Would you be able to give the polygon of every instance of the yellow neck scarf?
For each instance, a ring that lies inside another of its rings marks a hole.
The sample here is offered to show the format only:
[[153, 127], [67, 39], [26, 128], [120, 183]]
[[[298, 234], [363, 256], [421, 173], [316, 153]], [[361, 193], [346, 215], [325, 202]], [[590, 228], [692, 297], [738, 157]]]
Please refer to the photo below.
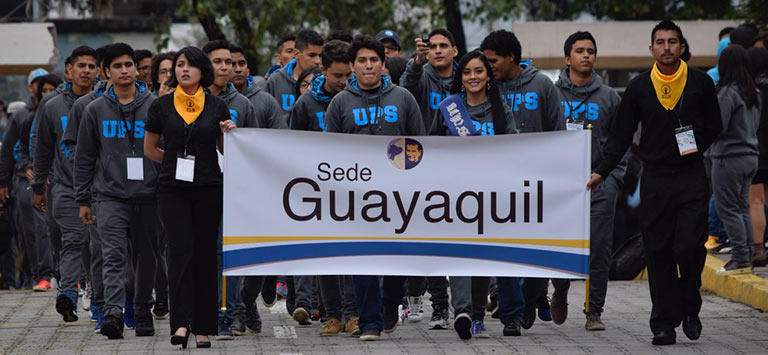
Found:
[[680, 60], [680, 65], [676, 73], [669, 75], [665, 75], [658, 70], [658, 63], [654, 63], [650, 76], [658, 99], [662, 106], [668, 110], [673, 110], [681, 97], [687, 81], [687, 65], [685, 61]]
[[196, 121], [196, 120], [203, 110], [205, 101], [205, 95], [201, 86], [198, 89], [194, 95], [188, 95], [179, 84], [174, 91], [174, 106], [177, 112], [184, 120], [189, 125]]

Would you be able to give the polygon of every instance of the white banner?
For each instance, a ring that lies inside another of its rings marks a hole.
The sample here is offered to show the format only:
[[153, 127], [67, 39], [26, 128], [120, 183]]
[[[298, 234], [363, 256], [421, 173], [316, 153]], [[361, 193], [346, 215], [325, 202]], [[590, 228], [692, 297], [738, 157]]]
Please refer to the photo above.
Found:
[[585, 188], [590, 172], [590, 133], [585, 131], [474, 137], [394, 137], [239, 128], [225, 135], [224, 175], [224, 266], [226, 275], [308, 275], [341, 274], [452, 276], [513, 276], [583, 278], [588, 274], [589, 254], [589, 193]]

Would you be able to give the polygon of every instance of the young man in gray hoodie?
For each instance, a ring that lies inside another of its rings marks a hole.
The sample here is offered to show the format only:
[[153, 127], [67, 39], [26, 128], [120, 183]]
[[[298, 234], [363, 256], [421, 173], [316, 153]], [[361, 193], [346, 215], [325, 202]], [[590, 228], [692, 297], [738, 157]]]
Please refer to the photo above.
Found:
[[[352, 61], [353, 78], [349, 79], [345, 90], [337, 94], [331, 101], [326, 112], [328, 123], [328, 132], [355, 134], [401, 136], [421, 136], [426, 134], [416, 101], [407, 90], [392, 84], [389, 77], [381, 74], [385, 57], [384, 47], [381, 43], [368, 36], [357, 36], [350, 46], [349, 57]], [[399, 320], [398, 307], [403, 297], [405, 277], [400, 276], [387, 276], [383, 278], [383, 287], [380, 288], [378, 276], [353, 276], [354, 289], [359, 312], [359, 327], [362, 341], [379, 340], [381, 331], [388, 333], [394, 332]]]
[[[559, 94], [551, 80], [532, 66], [530, 61], [521, 61], [522, 46], [514, 33], [504, 30], [491, 32], [482, 42], [480, 48], [490, 63], [499, 86], [503, 100], [512, 110], [520, 133], [527, 133], [564, 130], [566, 125], [562, 117]], [[498, 300], [500, 317], [505, 326], [505, 334], [520, 335], [518, 324], [527, 329], [531, 327], [535, 318], [535, 299], [543, 293], [548, 284], [548, 279], [536, 278], [526, 278], [521, 289], [519, 278], [513, 277], [496, 277], [498, 288]]]
[[565, 129], [560, 106], [558, 92], [550, 79], [540, 72], [528, 61], [521, 61], [521, 45], [514, 33], [504, 30], [499, 30], [491, 33], [481, 42], [481, 49], [492, 66], [495, 77], [499, 83], [504, 101], [513, 111], [520, 133], [540, 132], [561, 130]]
[[256, 77], [250, 75], [247, 58], [242, 47], [230, 43], [230, 51], [233, 62], [233, 74], [231, 80], [238, 92], [246, 96], [253, 105], [258, 123], [258, 127], [265, 128], [270, 128], [283, 129], [288, 127], [285, 120], [279, 103], [258, 84]]
[[453, 35], [448, 30], [441, 28], [433, 30], [428, 36], [429, 40], [425, 43], [419, 38], [415, 39], [417, 48], [416, 57], [408, 63], [406, 70], [401, 79], [400, 85], [410, 91], [414, 96], [419, 104], [424, 125], [428, 133], [434, 128], [433, 121], [439, 109], [439, 105], [442, 100], [448, 97], [453, 76], [454, 66], [454, 59], [458, 53]]
[[[91, 321], [96, 323], [94, 326], [94, 332], [99, 333], [104, 319], [101, 313], [104, 305], [104, 290], [102, 269], [103, 263], [103, 258], [101, 248], [101, 241], [95, 224], [85, 226], [88, 234], [90, 257], [90, 280], [92, 293], [90, 303]], [[66, 127], [63, 133], [61, 143], [61, 148], [62, 152], [72, 166], [74, 166], [74, 157], [76, 149], [76, 143], [81, 120], [86, 107], [92, 102], [103, 95], [111, 85], [110, 80], [101, 80], [95, 84], [91, 92], [77, 99], [74, 103], [70, 112]], [[73, 190], [74, 188], [74, 177], [73, 179]]]
[[127, 252], [129, 242], [134, 259], [134, 304], [137, 336], [153, 336], [154, 332], [151, 310], [156, 263], [154, 247], [160, 227], [155, 198], [157, 178], [159, 167], [143, 156], [144, 128], [148, 109], [156, 97], [152, 95], [144, 83], [136, 81], [135, 57], [131, 47], [121, 42], [107, 47], [104, 56], [104, 67], [113, 84], [104, 94], [86, 107], [79, 130], [75, 155], [74, 176], [76, 199], [80, 207], [80, 217], [84, 224], [90, 225], [96, 222], [102, 245], [105, 304], [102, 311], [105, 318], [100, 333], [110, 339], [119, 339], [123, 337], [123, 308], [126, 296], [125, 274], [127, 265], [132, 265]]
[[274, 97], [281, 106], [285, 120], [288, 121], [290, 112], [292, 109], [296, 99], [295, 95], [297, 80], [300, 74], [307, 69], [320, 66], [320, 53], [325, 40], [314, 30], [305, 29], [299, 32], [296, 37], [295, 46], [295, 58], [274, 74], [269, 77], [266, 84], [266, 91]]
[[61, 149], [61, 141], [72, 107], [76, 100], [91, 91], [96, 77], [97, 53], [92, 47], [82, 46], [75, 49], [70, 56], [73, 82], [67, 85], [62, 93], [49, 100], [41, 110], [37, 124], [36, 147], [33, 163], [35, 177], [31, 184], [35, 195], [35, 206], [44, 212], [48, 208], [46, 194], [48, 179], [52, 168], [50, 196], [53, 207], [53, 215], [56, 222], [61, 229], [62, 237], [59, 268], [60, 272], [60, 284], [56, 302], [56, 310], [62, 315], [65, 322], [77, 321], [76, 309], [78, 290], [83, 262], [82, 253], [87, 238], [85, 228], [79, 218], [79, 207], [75, 201], [75, 193], [73, 187], [71, 152]]
[[[297, 101], [291, 114], [290, 125], [291, 129], [318, 132], [327, 132], [328, 126], [325, 113], [331, 100], [340, 92], [344, 90], [348, 79], [352, 77], [352, 71], [349, 56], [349, 45], [339, 40], [331, 40], [324, 45], [321, 54], [323, 69], [321, 74], [315, 76], [310, 85], [310, 91], [302, 95]], [[353, 335], [357, 329], [357, 307], [355, 301], [350, 277], [341, 275], [322, 275], [317, 277], [321, 297], [326, 313], [327, 321], [320, 331], [320, 335], [334, 335], [344, 330]], [[299, 321], [307, 318], [311, 303], [312, 283], [314, 276], [295, 276], [296, 300], [295, 319]]]
[[[561, 96], [561, 104], [564, 114], [563, 118], [568, 130], [591, 130], [592, 143], [591, 160], [592, 170], [598, 167], [602, 160], [602, 149], [607, 139], [607, 131], [617, 114], [621, 98], [615, 90], [602, 84], [601, 77], [593, 71], [597, 54], [596, 40], [589, 32], [578, 31], [570, 35], [565, 41], [564, 50], [566, 68], [562, 71], [556, 84]], [[604, 307], [611, 257], [615, 209], [618, 194], [626, 169], [626, 161], [622, 161], [611, 173], [603, 184], [596, 188], [591, 196], [590, 267], [589, 302], [585, 327], [588, 330], [604, 330], [605, 326], [600, 317]], [[567, 297], [570, 281], [566, 279], [553, 279], [554, 292], [552, 296], [551, 307], [552, 318], [555, 324], [563, 324], [568, 314]]]
[[[401, 79], [401, 86], [409, 90], [417, 100], [427, 134], [438, 134], [442, 126], [433, 122], [439, 111], [439, 104], [450, 95], [450, 90], [454, 73], [454, 60], [458, 53], [453, 35], [447, 29], [439, 28], [430, 32], [428, 36], [429, 40], [425, 43], [420, 38], [416, 38], [417, 54], [415, 58], [409, 62]], [[431, 329], [443, 329], [447, 327], [449, 319], [448, 304], [448, 283], [446, 277], [432, 277], [426, 278], [426, 286], [424, 277], [411, 277], [408, 282], [409, 316], [409, 321], [420, 321], [422, 312], [421, 296], [426, 288], [430, 294], [433, 311], [429, 324]]]

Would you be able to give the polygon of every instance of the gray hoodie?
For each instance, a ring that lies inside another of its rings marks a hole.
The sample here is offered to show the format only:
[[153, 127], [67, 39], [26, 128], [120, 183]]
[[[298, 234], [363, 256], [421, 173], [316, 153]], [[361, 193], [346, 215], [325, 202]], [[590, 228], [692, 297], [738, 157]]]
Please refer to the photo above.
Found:
[[608, 132], [611, 122], [616, 118], [621, 99], [614, 89], [602, 84], [601, 77], [596, 73], [592, 72], [592, 79], [583, 86], [576, 86], [571, 82], [568, 69], [564, 69], [561, 73], [558, 80], [555, 84], [560, 94], [560, 101], [564, 123], [570, 119], [574, 122], [581, 122], [584, 129], [591, 129], [591, 166], [594, 170], [602, 161], [602, 150], [607, 140]]
[[[247, 78], [247, 87], [244, 94], [253, 105], [255, 110], [258, 127], [264, 128], [283, 129], [288, 128], [283, 112], [280, 105], [274, 97], [265, 91], [259, 83], [252, 75]], [[261, 82], [264, 82], [263, 77]]]
[[[81, 206], [90, 204], [94, 193], [93, 200], [110, 200], [117, 199], [137, 201], [151, 201], [155, 196], [159, 166], [144, 156], [143, 143], [145, 132], [144, 128], [149, 107], [156, 97], [149, 92], [143, 83], [135, 82], [139, 89], [138, 96], [129, 104], [123, 105], [114, 96], [112, 87], [85, 108], [78, 135], [74, 167], [74, 181], [77, 201]], [[127, 156], [143, 158], [143, 181], [127, 180]]]
[[410, 61], [407, 65], [406, 70], [400, 80], [400, 86], [409, 90], [417, 101], [419, 105], [425, 128], [432, 127], [432, 120], [439, 111], [439, 106], [442, 101], [450, 95], [452, 77], [447, 78], [443, 78], [438, 75], [435, 70], [430, 64], [418, 65], [414, 61]]
[[346, 88], [332, 99], [326, 112], [326, 116], [328, 124], [328, 132], [380, 135], [403, 136], [420, 136], [425, 135], [425, 130], [417, 102], [407, 90], [392, 84], [389, 76], [382, 74], [382, 82], [376, 94], [359, 90], [356, 78], [348, 79]]
[[226, 102], [230, 113], [230, 117], [237, 127], [248, 128], [259, 128], [260, 126], [256, 119], [256, 113], [253, 104], [243, 95], [238, 92], [232, 83], [227, 83], [227, 88], [219, 93], [217, 96]]
[[323, 87], [327, 78], [323, 74], [318, 74], [313, 77], [310, 86], [310, 90], [299, 97], [290, 115], [289, 127], [293, 130], [299, 130], [321, 132], [327, 132], [328, 126], [325, 114], [330, 102], [335, 95], [328, 94]]
[[32, 188], [37, 195], [45, 192], [45, 183], [48, 179], [53, 166], [53, 176], [51, 180], [69, 188], [73, 188], [72, 177], [72, 165], [67, 163], [65, 155], [69, 152], [61, 149], [61, 140], [74, 104], [79, 97], [72, 90], [69, 84], [65, 90], [55, 97], [49, 100], [41, 110], [37, 124], [36, 147], [33, 162], [35, 177], [32, 183]]
[[749, 108], [738, 88], [732, 85], [728, 85], [718, 91], [717, 95], [721, 114], [723, 130], [709, 148], [705, 154], [711, 158], [723, 158], [731, 156], [750, 155], [758, 155], [758, 147], [757, 130], [760, 118], [760, 103], [756, 104]]
[[[496, 133], [494, 126], [491, 102], [487, 100], [479, 105], [473, 106], [468, 105], [466, 99], [462, 98], [465, 107], [472, 120], [476, 130], [480, 136], [490, 136], [498, 134], [514, 134], [518, 133], [514, 116], [509, 108], [505, 104], [506, 122], [507, 127], [504, 132]], [[449, 129], [441, 112], [438, 110], [434, 118], [434, 129], [430, 130], [430, 135], [451, 136], [452, 134]]]
[[549, 131], [565, 130], [566, 126], [564, 120], [560, 119], [563, 115], [561, 111], [560, 100], [558, 92], [551, 80], [531, 65], [529, 60], [519, 63], [523, 70], [517, 78], [499, 81], [500, 90], [505, 103], [512, 108], [520, 133], [525, 133]]
[[67, 121], [67, 125], [62, 138], [61, 147], [64, 158], [69, 160], [70, 164], [74, 166], [74, 155], [80, 123], [86, 107], [92, 102], [103, 95], [107, 88], [108, 81], [102, 80], [95, 84], [91, 92], [81, 97], [75, 101], [70, 112], [70, 116]]
[[296, 59], [294, 59], [276, 73], [270, 76], [266, 83], [266, 91], [276, 99], [280, 105], [283, 115], [284, 120], [287, 121], [296, 99], [295, 94], [295, 90], [297, 82], [294, 78], [293, 75], [296, 64]]

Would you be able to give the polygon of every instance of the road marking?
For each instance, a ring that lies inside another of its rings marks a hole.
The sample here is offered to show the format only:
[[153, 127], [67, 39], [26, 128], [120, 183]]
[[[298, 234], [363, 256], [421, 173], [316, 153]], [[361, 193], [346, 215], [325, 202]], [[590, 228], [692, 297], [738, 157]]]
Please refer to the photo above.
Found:
[[297, 334], [295, 329], [294, 326], [273, 326], [273, 331], [275, 338], [282, 339], [295, 339], [297, 338]]

